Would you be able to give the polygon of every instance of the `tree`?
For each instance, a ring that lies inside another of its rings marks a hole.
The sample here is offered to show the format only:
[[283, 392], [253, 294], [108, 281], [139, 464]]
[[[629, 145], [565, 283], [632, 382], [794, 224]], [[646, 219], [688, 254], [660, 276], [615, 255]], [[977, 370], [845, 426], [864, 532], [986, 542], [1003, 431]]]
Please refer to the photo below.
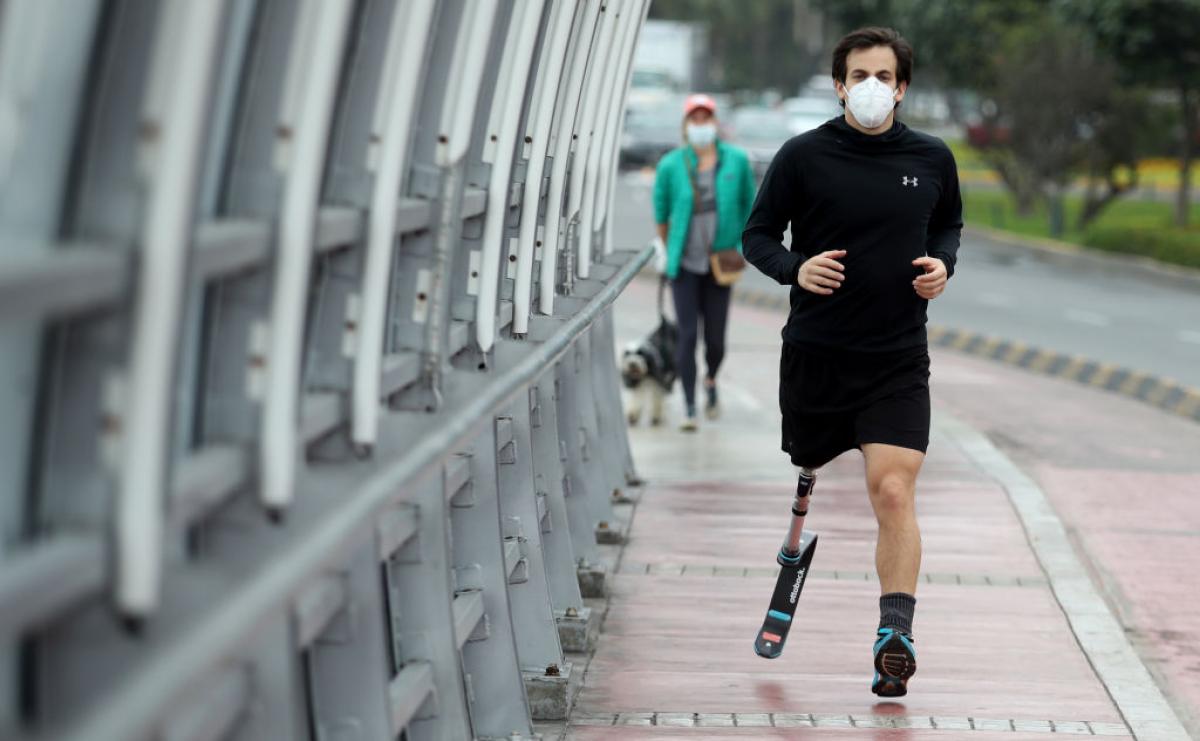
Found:
[[913, 44], [915, 51], [915, 76], [949, 88], [979, 90], [995, 86], [999, 71], [989, 62], [996, 44], [1002, 42], [1014, 30], [1042, 23], [1048, 15], [1046, 4], [1040, 0], [975, 0], [971, 3], [960, 0], [809, 0], [813, 5], [821, 9], [842, 33], [863, 26], [889, 26], [895, 28]]
[[1044, 24], [1014, 30], [998, 48], [992, 65], [1003, 70], [991, 92], [999, 115], [1011, 131], [1006, 141], [986, 151], [985, 156], [1016, 195], [1019, 208], [1030, 209], [1034, 197], [1050, 198], [1052, 232], [1062, 233], [1061, 197], [1075, 174], [1085, 170], [1108, 185], [1103, 195], [1090, 188], [1084, 212], [1086, 221], [1093, 219], [1111, 202], [1131, 187], [1116, 176], [1121, 167], [1136, 162], [1136, 146], [1119, 138], [1127, 132], [1133, 111], [1115, 81], [1117, 72], [1111, 61], [1096, 50], [1076, 29], [1050, 17]]
[[1191, 164], [1197, 153], [1197, 144], [1200, 139], [1200, 45], [1197, 40], [1200, 29], [1200, 0], [1058, 0], [1058, 5], [1066, 15], [1081, 22], [1118, 63], [1125, 81], [1155, 88], [1171, 88], [1178, 97], [1181, 137], [1179, 153], [1180, 181], [1176, 206], [1176, 224], [1187, 226], [1191, 198]]
[[771, 0], [654, 0], [650, 9], [650, 18], [704, 22], [708, 24], [709, 75], [721, 88], [732, 90], [746, 89], [761, 90], [771, 88], [792, 92], [813, 73], [823, 59], [824, 49], [813, 47], [797, 22], [804, 19], [806, 3]]

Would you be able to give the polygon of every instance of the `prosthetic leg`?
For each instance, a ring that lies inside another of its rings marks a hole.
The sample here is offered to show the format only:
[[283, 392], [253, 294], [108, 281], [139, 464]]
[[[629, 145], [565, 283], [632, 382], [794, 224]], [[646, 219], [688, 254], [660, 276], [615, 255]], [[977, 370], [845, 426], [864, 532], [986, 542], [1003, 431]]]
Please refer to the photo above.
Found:
[[800, 593], [803, 587], [816, 546], [817, 533], [803, 530], [809, 500], [816, 478], [816, 470], [805, 468], [799, 474], [796, 493], [792, 508], [792, 517], [786, 539], [776, 559], [781, 568], [767, 614], [755, 640], [754, 649], [759, 656], [772, 659], [781, 655], [793, 618]]

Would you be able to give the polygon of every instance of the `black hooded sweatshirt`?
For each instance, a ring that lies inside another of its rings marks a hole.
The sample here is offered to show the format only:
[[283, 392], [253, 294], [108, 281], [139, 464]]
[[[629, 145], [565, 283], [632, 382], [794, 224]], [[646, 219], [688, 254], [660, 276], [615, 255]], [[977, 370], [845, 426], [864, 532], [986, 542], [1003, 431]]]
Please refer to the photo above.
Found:
[[[898, 120], [885, 134], [865, 135], [839, 117], [784, 143], [768, 169], [743, 234], [744, 257], [764, 274], [791, 288], [789, 317], [781, 336], [791, 344], [857, 352], [890, 352], [926, 347], [927, 301], [917, 295], [911, 281], [925, 272], [911, 261], [925, 255], [940, 258], [952, 276], [962, 227], [962, 207], [955, 160], [942, 140], [911, 130]], [[801, 263], [818, 253], [837, 249], [848, 251], [839, 261], [845, 266], [843, 284], [827, 297], [804, 290], [796, 284]], [[790, 252], [781, 242], [790, 222], [792, 240]]]

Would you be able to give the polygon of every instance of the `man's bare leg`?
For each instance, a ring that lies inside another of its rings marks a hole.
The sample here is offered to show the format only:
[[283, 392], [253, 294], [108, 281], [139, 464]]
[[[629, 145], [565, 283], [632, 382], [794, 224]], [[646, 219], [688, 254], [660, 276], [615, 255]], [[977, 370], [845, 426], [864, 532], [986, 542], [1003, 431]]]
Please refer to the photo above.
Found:
[[915, 607], [915, 591], [921, 562], [921, 539], [915, 513], [915, 483], [925, 456], [918, 451], [882, 444], [863, 444], [869, 495], [879, 526], [876, 554], [876, 564], [881, 587], [879, 628], [873, 649], [875, 674], [871, 690], [880, 697], [898, 697], [906, 694], [908, 681], [916, 671], [916, 656], [912, 638], [912, 620]]
[[921, 539], [915, 511], [915, 486], [917, 477], [925, 457], [920, 451], [876, 443], [862, 445], [866, 466], [866, 478], [870, 499], [879, 527], [876, 552], [876, 564], [882, 594], [900, 592], [915, 595], [921, 560]]

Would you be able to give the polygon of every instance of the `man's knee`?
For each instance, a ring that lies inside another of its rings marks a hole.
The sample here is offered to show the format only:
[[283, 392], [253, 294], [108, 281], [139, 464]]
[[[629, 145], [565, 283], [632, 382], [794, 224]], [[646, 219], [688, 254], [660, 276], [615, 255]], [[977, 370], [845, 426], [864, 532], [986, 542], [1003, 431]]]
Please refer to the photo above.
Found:
[[914, 488], [913, 482], [907, 477], [901, 474], [893, 473], [888, 473], [881, 476], [872, 483], [870, 495], [877, 515], [880, 519], [907, 515], [913, 510]]

